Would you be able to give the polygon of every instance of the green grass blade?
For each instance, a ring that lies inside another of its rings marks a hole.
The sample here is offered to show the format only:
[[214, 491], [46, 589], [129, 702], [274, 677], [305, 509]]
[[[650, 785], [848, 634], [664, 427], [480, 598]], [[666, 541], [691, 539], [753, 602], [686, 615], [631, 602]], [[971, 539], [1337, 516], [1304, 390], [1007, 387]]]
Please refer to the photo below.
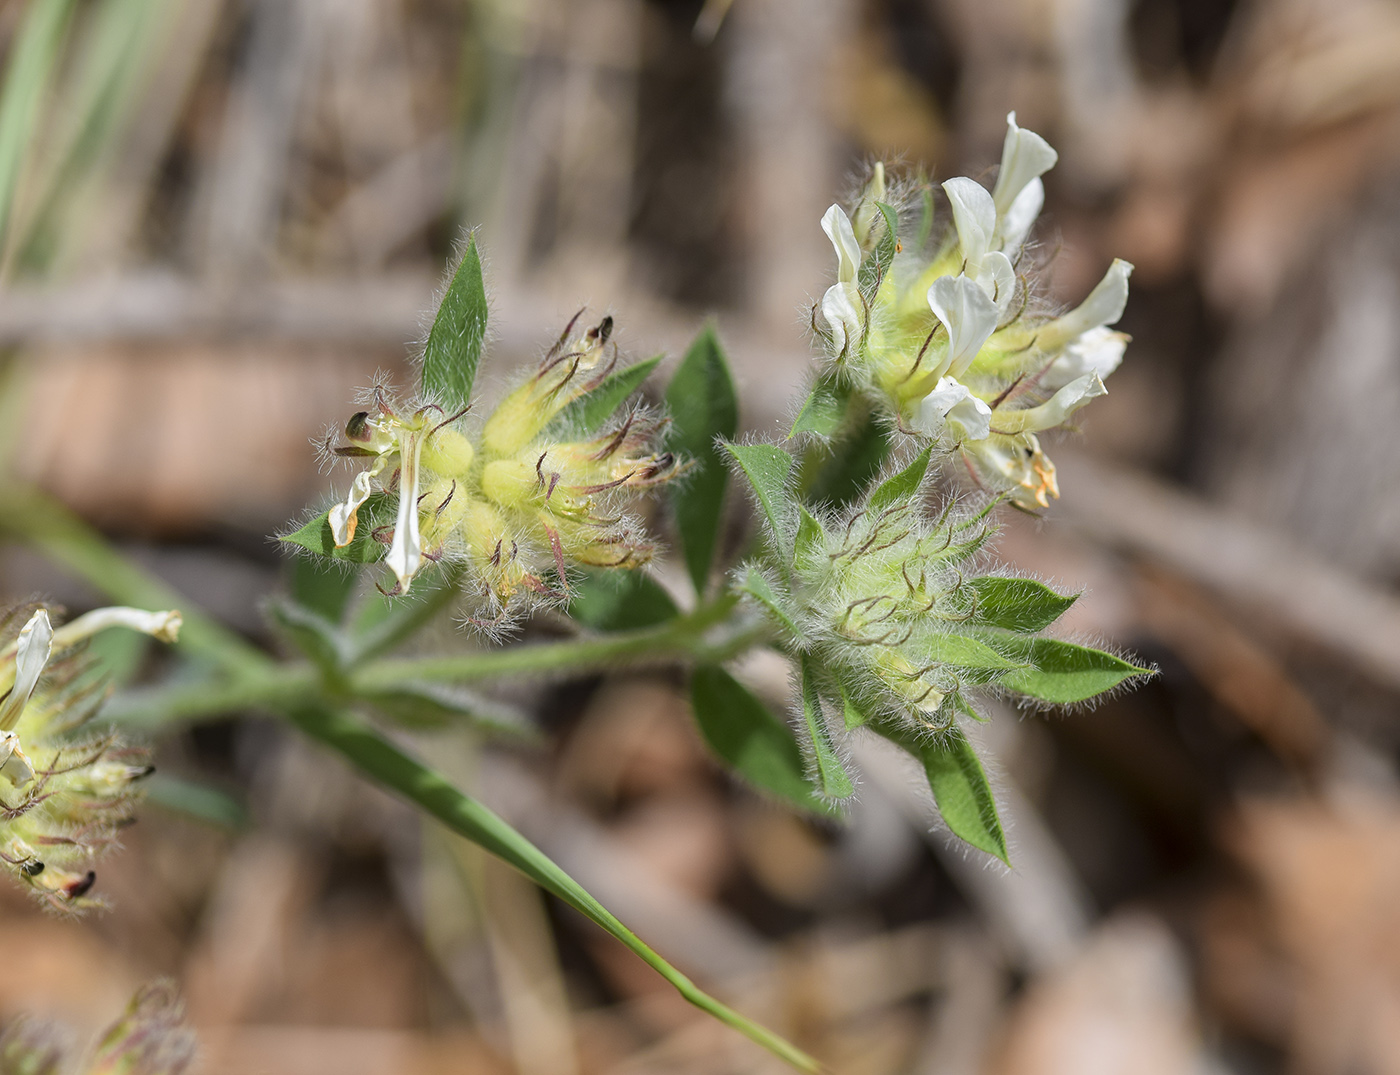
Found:
[[5, 62], [7, 70], [0, 96], [0, 245], [7, 239], [11, 212], [19, 179], [28, 151], [46, 88], [63, 42], [68, 21], [74, 5], [73, 0], [33, 0], [25, 14]]
[[444, 823], [448, 828], [496, 855], [611, 934], [673, 985], [687, 1001], [754, 1041], [797, 1069], [813, 1073], [821, 1069], [815, 1060], [782, 1038], [711, 997], [649, 947], [552, 860], [490, 809], [453, 787], [445, 777], [422, 764], [355, 718], [327, 709], [308, 707], [287, 714], [302, 731], [342, 754], [361, 771]]

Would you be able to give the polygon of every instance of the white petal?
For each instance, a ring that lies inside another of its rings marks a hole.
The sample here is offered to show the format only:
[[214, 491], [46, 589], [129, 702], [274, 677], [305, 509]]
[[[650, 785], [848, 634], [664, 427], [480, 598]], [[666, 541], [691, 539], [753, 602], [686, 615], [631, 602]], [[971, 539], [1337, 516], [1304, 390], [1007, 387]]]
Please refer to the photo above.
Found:
[[1128, 281], [1133, 268], [1132, 264], [1122, 259], [1115, 259], [1104, 277], [1080, 306], [1045, 326], [1037, 333], [1036, 344], [1043, 351], [1052, 352], [1066, 346], [1069, 342], [1096, 327], [1113, 324], [1121, 318], [1127, 300], [1129, 288]]
[[19, 738], [11, 731], [0, 732], [0, 775], [5, 776], [14, 787], [20, 787], [32, 780], [34, 773], [32, 764], [21, 748]]
[[1018, 411], [997, 412], [996, 423], [998, 431], [1010, 434], [1041, 431], [1061, 425], [1076, 411], [1093, 399], [1106, 394], [1106, 389], [1097, 373], [1088, 373], [1072, 381], [1056, 392], [1052, 398], [1039, 406]]
[[1002, 216], [1007, 214], [1017, 198], [1028, 184], [1054, 166], [1058, 158], [1057, 152], [1039, 134], [1018, 127], [1013, 111], [1007, 116], [1008, 129], [1005, 137], [1000, 169], [993, 194], [997, 215]]
[[394, 536], [386, 561], [395, 574], [402, 593], [408, 592], [413, 577], [421, 565], [422, 555], [418, 505], [419, 487], [419, 466], [423, 437], [415, 432], [406, 435], [407, 444], [401, 443], [401, 468], [399, 482], [399, 501]]
[[1005, 214], [999, 218], [995, 245], [1013, 258], [1021, 248], [1043, 206], [1045, 193], [1043, 182], [1038, 177], [1027, 183]]
[[831, 328], [833, 336], [833, 347], [838, 357], [843, 355], [859, 346], [863, 337], [861, 309], [857, 304], [859, 297], [854, 284], [838, 283], [827, 289], [822, 301], [822, 313]]
[[969, 396], [971, 392], [953, 377], [942, 377], [932, 391], [922, 399], [911, 423], [914, 430], [934, 438], [942, 435], [948, 413]]
[[1071, 341], [1038, 381], [1042, 387], [1055, 390], [1088, 373], [1095, 373], [1103, 380], [1121, 365], [1128, 339], [1126, 334], [1099, 325]]
[[998, 250], [985, 256], [977, 282], [996, 304], [1000, 316], [1005, 314], [1014, 298], [1016, 281], [1015, 273], [1009, 258]]
[[53, 648], [60, 652], [97, 633], [111, 627], [123, 627], [150, 635], [160, 641], [170, 643], [178, 641], [179, 631], [183, 624], [181, 613], [177, 610], [150, 611], [119, 606], [97, 609], [77, 618], [54, 632]]
[[821, 226], [832, 243], [838, 258], [838, 281], [844, 283], [855, 283], [862, 255], [851, 222], [840, 205], [832, 204], [823, 216]]
[[961, 427], [963, 435], [962, 439], [973, 441], [981, 440], [989, 436], [992, 412], [987, 403], [977, 396], [969, 394], [950, 409], [945, 416], [949, 424]]
[[53, 630], [46, 610], [40, 608], [31, 617], [18, 636], [14, 656], [15, 665], [13, 686], [0, 708], [0, 730], [10, 730], [16, 725], [49, 659], [52, 650]]
[[947, 356], [940, 371], [958, 377], [966, 370], [997, 326], [998, 308], [981, 286], [964, 276], [946, 277], [937, 278], [929, 288], [927, 297], [930, 307], [948, 332], [949, 342]]
[[966, 177], [958, 177], [944, 182], [943, 188], [950, 201], [956, 229], [958, 233], [963, 257], [969, 268], [969, 275], [975, 276], [989, 247], [996, 224], [996, 210], [991, 196], [981, 185]]
[[328, 517], [336, 547], [344, 547], [353, 540], [358, 525], [357, 512], [371, 494], [371, 480], [378, 466], [356, 474], [346, 500], [333, 506], [328, 513]]

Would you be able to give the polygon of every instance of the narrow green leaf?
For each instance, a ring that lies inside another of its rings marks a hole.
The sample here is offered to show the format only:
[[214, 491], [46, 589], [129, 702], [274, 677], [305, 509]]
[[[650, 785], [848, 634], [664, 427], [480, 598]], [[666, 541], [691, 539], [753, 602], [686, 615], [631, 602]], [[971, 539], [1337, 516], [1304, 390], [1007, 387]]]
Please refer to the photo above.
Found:
[[676, 485], [672, 494], [677, 527], [689, 573], [698, 593], [705, 593], [717, 543], [728, 473], [717, 448], [717, 440], [733, 438], [738, 428], [738, 403], [727, 361], [713, 326], [708, 324], [694, 340], [668, 387], [665, 399], [672, 416], [670, 444], [694, 463], [686, 480]]
[[465, 407], [471, 402], [472, 390], [484, 343], [488, 319], [488, 307], [479, 252], [474, 235], [443, 298], [428, 337], [422, 364], [422, 387], [424, 395], [436, 401], [450, 413]]
[[616, 371], [607, 377], [599, 386], [568, 405], [555, 420], [556, 425], [591, 433], [601, 428], [635, 390], [639, 387], [662, 360], [663, 356], [659, 355]]
[[863, 259], [858, 276], [858, 286], [868, 299], [873, 298], [894, 260], [898, 243], [898, 216], [896, 210], [888, 204], [876, 202], [876, 207], [884, 223], [883, 232], [874, 249]]
[[955, 724], [937, 738], [918, 742], [918, 755], [923, 763], [938, 810], [952, 832], [961, 839], [1009, 864], [1008, 854], [993, 795], [980, 762], [961, 729]]
[[272, 600], [268, 605], [266, 613], [269, 620], [279, 632], [317, 665], [325, 675], [333, 679], [342, 678], [349, 654], [349, 639], [330, 621], [320, 614], [297, 603], [293, 600], [284, 597]]
[[1054, 704], [1069, 704], [1087, 700], [1113, 688], [1126, 680], [1151, 674], [1151, 670], [1139, 667], [1103, 651], [1053, 639], [987, 632], [980, 635], [987, 643], [1012, 659], [1024, 662], [1028, 667], [1016, 669], [999, 680], [1001, 687]]
[[775, 445], [761, 443], [749, 445], [726, 443], [724, 447], [738, 463], [747, 478], [773, 533], [778, 548], [786, 554], [791, 551], [795, 518], [798, 505], [788, 487], [793, 461], [789, 454]]
[[156, 772], [142, 783], [146, 802], [169, 811], [230, 831], [238, 831], [246, 828], [249, 820], [246, 810], [232, 797], [217, 789], [204, 784], [175, 777], [162, 772]]
[[853, 794], [854, 786], [832, 743], [823, 713], [815, 669], [811, 658], [804, 655], [801, 664], [801, 687], [803, 714], [814, 752], [815, 769], [823, 792], [830, 799], [844, 799]]
[[[947, 665], [973, 674], [974, 679], [988, 679], [1026, 668], [1028, 662], [1015, 660], [991, 646], [975, 638], [960, 633], [930, 632], [917, 633], [909, 642], [909, 649], [923, 660]], [[980, 677], [978, 673], [989, 673]]]
[[805, 491], [808, 500], [842, 507], [858, 499], [879, 471], [890, 451], [890, 441], [887, 429], [875, 414], [867, 410], [865, 415], [858, 418], [850, 434], [833, 443], [830, 453], [818, 466], [814, 477]]
[[325, 557], [354, 564], [374, 563], [382, 559], [387, 547], [372, 538], [372, 534], [379, 527], [392, 523], [395, 504], [387, 494], [377, 493], [370, 496], [359, 509], [358, 524], [354, 537], [346, 546], [336, 547], [327, 512], [318, 515], [293, 532], [282, 536], [280, 540]]
[[610, 933], [673, 985], [687, 1001], [753, 1040], [799, 1070], [816, 1073], [820, 1068], [816, 1061], [781, 1038], [708, 995], [645, 944], [574, 879], [498, 815], [452, 786], [442, 775], [419, 762], [352, 716], [329, 708], [303, 707], [287, 714], [303, 731], [341, 753], [366, 775], [394, 791], [447, 826], [519, 870], [524, 875]]
[[868, 723], [869, 717], [856, 700], [846, 684], [842, 681], [839, 685], [843, 706], [843, 718], [845, 727], [849, 731], [862, 726]]
[[817, 795], [807, 780], [800, 748], [789, 727], [729, 674], [717, 666], [701, 665], [692, 672], [691, 695], [694, 715], [703, 736], [713, 751], [750, 783], [771, 793], [804, 810], [819, 813], [829, 813], [833, 808]]
[[670, 596], [649, 576], [638, 570], [604, 569], [590, 573], [572, 588], [573, 597], [569, 605], [569, 615], [594, 630], [605, 631], [630, 630], [654, 625], [676, 617], [679, 613]]
[[974, 622], [1017, 632], [1032, 633], [1048, 627], [1075, 603], [1079, 595], [1060, 595], [1041, 582], [1031, 579], [989, 576], [969, 580], [976, 601]]
[[825, 532], [820, 524], [805, 507], [800, 507], [799, 525], [795, 541], [794, 562], [798, 566], [807, 563], [812, 557], [820, 555], [825, 547]]
[[63, 41], [67, 24], [74, 5], [73, 0], [32, 0], [25, 11], [5, 57], [6, 73], [0, 95], [0, 243], [8, 237], [9, 219], [17, 186], [35, 128], [41, 103]]
[[845, 421], [850, 400], [850, 391], [835, 374], [827, 374], [816, 382], [803, 405], [789, 432], [789, 438], [801, 433], [811, 433], [824, 437], [831, 437], [839, 431]]
[[910, 464], [880, 484], [871, 495], [869, 501], [869, 510], [877, 511], [910, 499], [916, 496], [925, 477], [931, 456], [932, 445], [923, 450]]
[[740, 589], [757, 600], [792, 640], [801, 642], [802, 632], [785, 607], [784, 601], [773, 589], [767, 577], [756, 567], [750, 566], [746, 571]]
[[298, 555], [291, 557], [288, 567], [290, 593], [297, 603], [320, 614], [333, 623], [340, 623], [350, 598], [358, 581], [358, 574], [347, 562], [327, 563], [324, 559]]

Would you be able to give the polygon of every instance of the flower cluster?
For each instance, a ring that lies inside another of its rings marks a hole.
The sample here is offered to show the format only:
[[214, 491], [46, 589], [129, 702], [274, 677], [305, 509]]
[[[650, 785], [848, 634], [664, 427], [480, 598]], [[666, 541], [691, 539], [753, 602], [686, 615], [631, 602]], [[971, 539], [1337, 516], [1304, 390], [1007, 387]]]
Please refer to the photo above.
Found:
[[[176, 611], [152, 612], [120, 607], [95, 610], [55, 630], [46, 609], [38, 608], [0, 650], [0, 691], [6, 692], [0, 706], [0, 865], [56, 910], [77, 911], [96, 902], [89, 894], [96, 878], [88, 863], [115, 845], [118, 829], [128, 820], [136, 795], [135, 783], [151, 772], [143, 751], [124, 745], [114, 733], [84, 734], [82, 729], [101, 701], [100, 684], [83, 683], [80, 648], [89, 637], [112, 626], [133, 629], [166, 641], [175, 641], [182, 621]], [[13, 613], [3, 626], [9, 631], [20, 617]]]
[[[365, 459], [346, 499], [329, 510], [326, 520], [336, 550], [347, 550], [358, 538], [372, 542], [370, 559], [381, 553], [396, 578], [394, 593], [406, 592], [425, 561], [465, 562], [501, 617], [518, 596], [562, 597], [570, 565], [631, 568], [649, 561], [654, 545], [625, 508], [638, 491], [669, 481], [681, 468], [673, 455], [658, 448], [665, 422], [640, 407], [627, 408], [603, 430], [592, 429], [576, 407], [608, 383], [619, 361], [609, 317], [575, 337], [576, 315], [536, 371], [497, 406], [473, 434], [464, 431], [464, 413], [447, 415], [438, 406], [399, 407], [382, 387], [370, 391], [369, 408], [354, 415], [345, 428], [346, 443], [329, 449], [336, 455]], [[395, 503], [391, 520], [365, 529], [361, 519], [376, 496]]]
[[[1055, 164], [1058, 155], [1042, 137], [1017, 125], [1011, 113], [996, 185], [991, 192], [972, 179], [959, 176], [941, 185], [952, 211], [952, 225], [936, 245], [904, 240], [899, 202], [910, 199], [888, 193], [884, 168], [878, 164], [852, 217], [834, 204], [821, 220], [837, 254], [837, 279], [819, 303], [826, 329], [818, 329], [838, 371], [890, 414], [898, 429], [960, 453], [978, 483], [1030, 511], [1059, 496], [1055, 468], [1043, 451], [1036, 434], [1063, 426], [1081, 406], [1105, 392], [1103, 379], [1120, 364], [1128, 337], [1108, 328], [1123, 315], [1132, 265], [1118, 259], [1081, 305], [1057, 317], [1034, 312], [1035, 285], [1028, 275], [1023, 246], [1045, 198], [1041, 176]], [[932, 235], [932, 197], [926, 190], [923, 232]]]
[[23, 1016], [14, 1021], [0, 1033], [0, 1072], [22, 1075], [60, 1075], [63, 1071], [88, 1075], [180, 1075], [191, 1067], [197, 1054], [194, 1033], [183, 1024], [183, 1014], [173, 985], [167, 981], [158, 981], [139, 990], [120, 1019], [106, 1030], [93, 1052], [79, 1068], [68, 1062], [64, 1028]]

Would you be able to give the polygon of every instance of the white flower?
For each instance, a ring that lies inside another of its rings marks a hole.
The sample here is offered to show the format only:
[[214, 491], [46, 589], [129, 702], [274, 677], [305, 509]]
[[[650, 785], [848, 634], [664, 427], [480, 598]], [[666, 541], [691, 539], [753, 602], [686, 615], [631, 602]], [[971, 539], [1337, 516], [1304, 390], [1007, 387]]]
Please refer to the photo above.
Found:
[[912, 424], [915, 430], [933, 438], [939, 437], [948, 426], [956, 427], [951, 430], [957, 440], [979, 440], [989, 436], [992, 413], [988, 405], [952, 377], [942, 377], [930, 395], [921, 400]]
[[1026, 188], [1057, 163], [1058, 154], [1039, 134], [1018, 127], [1014, 111], [1007, 115], [1008, 130], [1005, 137], [999, 173], [992, 195], [998, 217], [1009, 217], [1013, 205]]
[[849, 218], [839, 205], [833, 204], [823, 216], [821, 223], [837, 254], [837, 283], [827, 290], [822, 301], [822, 313], [832, 330], [834, 346], [840, 356], [860, 344], [864, 333], [863, 307], [856, 282], [862, 254]]
[[963, 274], [978, 283], [997, 306], [999, 315], [1006, 311], [1014, 297], [1015, 275], [1010, 261], [1005, 254], [992, 248], [997, 216], [992, 197], [981, 185], [965, 176], [945, 181], [943, 188], [950, 201], [964, 262]]
[[0, 730], [9, 731], [16, 725], [51, 656], [54, 633], [47, 611], [42, 608], [35, 612], [21, 630], [14, 646], [14, 665], [12, 686], [0, 709]]
[[1047, 401], [1038, 406], [1021, 410], [1005, 411], [998, 410], [995, 415], [997, 432], [1007, 434], [1029, 433], [1050, 429], [1063, 424], [1076, 411], [1093, 399], [1106, 394], [1106, 390], [1098, 374], [1092, 372], [1075, 379], [1060, 389]]
[[34, 771], [32, 764], [21, 748], [18, 736], [13, 731], [0, 731], [0, 776], [5, 776], [14, 787], [21, 787], [33, 779]]
[[1012, 437], [996, 436], [963, 445], [963, 450], [990, 486], [1008, 492], [1013, 503], [1031, 512], [1038, 507], [1048, 507], [1050, 499], [1059, 497], [1056, 469], [1053, 463], [1043, 452], [1035, 435], [1028, 433]]
[[935, 280], [928, 290], [927, 299], [930, 307], [948, 333], [948, 352], [938, 373], [959, 377], [972, 362], [997, 326], [999, 309], [984, 289], [965, 276], [944, 276]]
[[1096, 373], [1102, 380], [1117, 369], [1124, 356], [1128, 335], [1099, 325], [1071, 341], [1039, 379], [1040, 386], [1053, 391], [1088, 373]]
[[424, 437], [417, 431], [409, 431], [400, 443], [399, 501], [394, 535], [386, 561], [397, 577], [401, 592], [407, 593], [413, 577], [421, 565], [422, 555], [418, 505], [421, 449]]
[[1127, 301], [1132, 264], [1122, 259], [1115, 259], [1102, 280], [1079, 306], [1039, 329], [1036, 334], [1036, 346], [1047, 354], [1059, 350], [1091, 330], [1106, 325], [1112, 325], [1121, 318]]

